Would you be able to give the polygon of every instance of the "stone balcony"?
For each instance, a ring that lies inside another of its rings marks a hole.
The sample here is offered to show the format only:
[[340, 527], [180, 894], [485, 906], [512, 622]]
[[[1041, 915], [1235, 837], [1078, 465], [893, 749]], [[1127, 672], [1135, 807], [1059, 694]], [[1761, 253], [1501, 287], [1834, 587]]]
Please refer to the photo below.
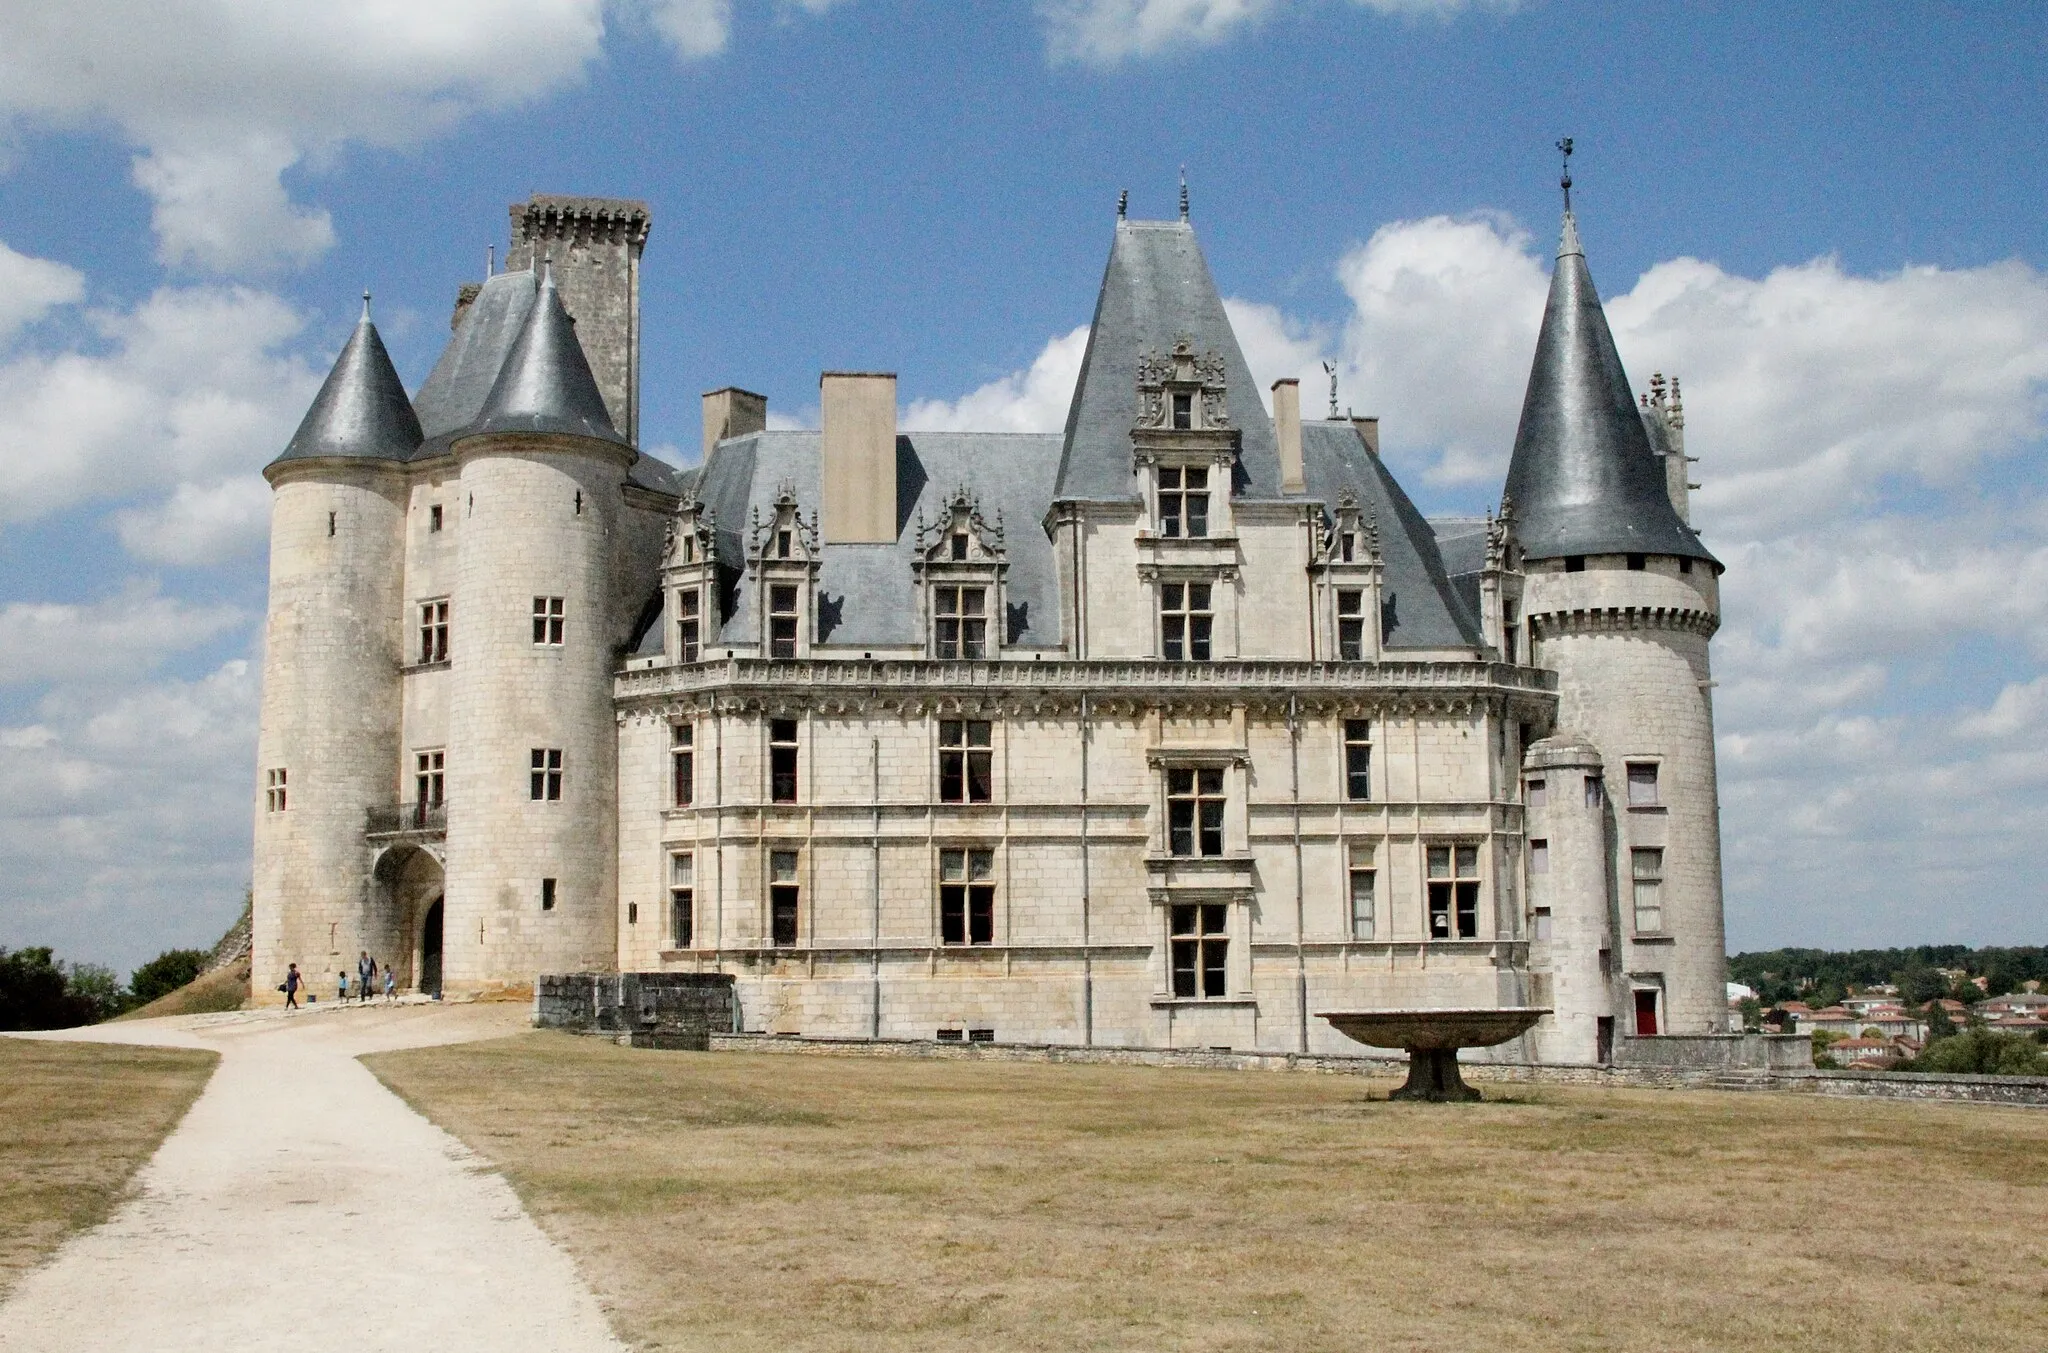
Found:
[[369, 808], [366, 813], [365, 837], [380, 843], [395, 843], [407, 841], [446, 840], [447, 804], [441, 803], [406, 803], [390, 806]]

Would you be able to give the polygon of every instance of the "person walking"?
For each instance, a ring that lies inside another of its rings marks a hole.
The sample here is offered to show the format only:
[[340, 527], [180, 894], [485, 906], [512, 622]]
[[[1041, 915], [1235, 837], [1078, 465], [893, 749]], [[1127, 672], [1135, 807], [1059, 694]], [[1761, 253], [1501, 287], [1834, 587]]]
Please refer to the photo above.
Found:
[[364, 950], [360, 952], [357, 974], [357, 997], [359, 1003], [366, 1003], [373, 993], [377, 970], [376, 961]]
[[396, 996], [395, 985], [395, 970], [387, 965], [384, 970], [384, 993], [387, 1003], [395, 1003]]
[[304, 980], [295, 963], [290, 963], [288, 967], [288, 973], [282, 988], [287, 996], [286, 1007], [287, 1011], [300, 1009], [297, 998]]
[[345, 1003], [348, 995], [348, 974], [344, 969], [337, 972], [338, 993], [337, 998], [338, 1003]]

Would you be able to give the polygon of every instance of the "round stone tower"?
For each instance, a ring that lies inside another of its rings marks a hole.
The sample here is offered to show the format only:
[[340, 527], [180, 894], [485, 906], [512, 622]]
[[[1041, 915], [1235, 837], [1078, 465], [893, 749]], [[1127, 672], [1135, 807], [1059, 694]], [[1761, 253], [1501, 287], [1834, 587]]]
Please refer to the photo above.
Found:
[[534, 304], [475, 423], [454, 440], [462, 513], [452, 608], [457, 639], [451, 643], [450, 745], [443, 982], [450, 993], [526, 985], [538, 972], [608, 969], [616, 963], [616, 729], [611, 696], [614, 665], [611, 566], [626, 472], [637, 454], [614, 429], [550, 272], [543, 270]]
[[268, 603], [259, 735], [252, 889], [252, 988], [259, 1003], [277, 1002], [288, 963], [323, 981], [344, 970], [353, 973], [361, 948], [384, 957], [397, 951], [372, 914], [365, 831], [369, 811], [396, 803], [401, 701], [404, 461], [422, 441], [420, 425], [369, 315], [366, 296], [363, 316], [290, 444], [263, 472], [274, 488]]
[[1526, 565], [1522, 608], [1531, 661], [1559, 674], [1558, 727], [1586, 740], [1598, 754], [1612, 829], [1601, 848], [1615, 915], [1606, 959], [1611, 1017], [1620, 1036], [1723, 1032], [1726, 1028], [1725, 959], [1718, 803], [1708, 644], [1719, 623], [1718, 576], [1722, 569], [1674, 507], [1665, 459], [1656, 453], [1620, 362], [1568, 210], [1506, 487]]

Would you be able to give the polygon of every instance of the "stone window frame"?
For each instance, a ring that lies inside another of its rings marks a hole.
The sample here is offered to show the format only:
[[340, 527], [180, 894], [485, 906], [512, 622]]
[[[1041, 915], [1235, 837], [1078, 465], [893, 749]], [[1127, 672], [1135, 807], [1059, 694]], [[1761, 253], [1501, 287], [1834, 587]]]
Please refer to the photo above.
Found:
[[[996, 590], [990, 583], [978, 578], [960, 580], [950, 579], [930, 581], [932, 619], [931, 652], [936, 661], [979, 661], [988, 659], [991, 652], [989, 637], [994, 620], [992, 600]], [[979, 610], [971, 613], [966, 608], [970, 593], [978, 598]], [[950, 597], [953, 607], [949, 611], [945, 605]], [[947, 630], [949, 624], [953, 627], [949, 641]]]
[[532, 615], [532, 643], [534, 647], [557, 648], [564, 646], [566, 630], [566, 602], [564, 597], [535, 595], [533, 599]]
[[266, 771], [265, 786], [265, 808], [267, 813], [280, 813], [288, 811], [288, 767], [271, 767]]
[[[1217, 621], [1216, 590], [1223, 584], [1221, 579], [1207, 575], [1189, 576], [1161, 576], [1154, 584], [1154, 605], [1155, 651], [1162, 662], [1215, 662]], [[1183, 621], [1178, 655], [1169, 653], [1168, 617], [1179, 617]], [[1206, 620], [1207, 626], [1199, 642], [1205, 651], [1197, 655], [1193, 651], [1198, 641], [1195, 636], [1199, 620]], [[1203, 588], [1205, 605], [1196, 609], [1192, 588]], [[1169, 589], [1175, 589], [1178, 596], [1169, 596]]]
[[[1165, 855], [1179, 860], [1218, 859], [1229, 854], [1229, 820], [1233, 793], [1229, 765], [1178, 760], [1162, 766]], [[1177, 850], [1176, 804], [1191, 805], [1185, 830], [1190, 850]], [[1180, 792], [1176, 781], [1185, 776], [1185, 792]], [[1213, 828], [1207, 821], [1212, 804], [1215, 818]], [[1205, 848], [1213, 830], [1215, 849]]]
[[[1344, 897], [1347, 910], [1347, 935], [1351, 942], [1373, 942], [1377, 940], [1379, 905], [1378, 873], [1381, 842], [1377, 839], [1350, 838], [1344, 842], [1342, 862], [1344, 869]], [[1362, 878], [1365, 884], [1365, 907], [1362, 919], [1360, 913], [1359, 884]]]
[[[1488, 853], [1481, 839], [1464, 835], [1423, 838], [1422, 847], [1425, 932], [1429, 941], [1455, 940], [1467, 941], [1493, 938], [1483, 933], [1483, 919], [1486, 913], [1486, 861]], [[1461, 885], [1471, 885], [1473, 889], [1470, 910], [1471, 934], [1459, 933], [1467, 908], [1462, 905]], [[1447, 905], [1441, 913], [1445, 920], [1445, 933], [1438, 933], [1436, 926], [1439, 914], [1434, 890], [1439, 886], [1448, 886]], [[1432, 872], [1435, 864], [1433, 853], [1444, 850], [1447, 874], [1440, 876]], [[1471, 852], [1471, 872], [1465, 873], [1465, 852]]]
[[557, 803], [562, 801], [565, 776], [565, 757], [563, 748], [536, 747], [530, 749], [529, 766], [529, 802]]
[[[932, 733], [935, 750], [935, 800], [941, 804], [953, 806], [991, 805], [996, 801], [995, 741], [998, 719], [963, 714], [935, 717]], [[960, 757], [960, 797], [948, 796], [948, 759], [954, 756]], [[977, 758], [986, 758], [986, 793], [984, 797], [974, 798], [974, 763]], [[973, 741], [975, 725], [986, 725], [988, 741], [978, 744]], [[948, 742], [948, 724], [959, 724], [961, 742]]]
[[[1663, 797], [1662, 758], [1654, 755], [1639, 755], [1626, 758], [1624, 762], [1624, 780], [1627, 808], [1633, 812], [1662, 811], [1668, 806]], [[1639, 793], [1647, 795], [1639, 798]]]
[[[700, 662], [703, 657], [702, 635], [703, 631], [703, 589], [696, 584], [675, 588], [677, 661], [686, 664]], [[685, 537], [685, 544], [695, 544], [690, 538]]]
[[[1153, 526], [1161, 539], [1188, 540], [1210, 539], [1211, 508], [1218, 467], [1209, 463], [1191, 464], [1176, 460], [1156, 462], [1153, 468]], [[1200, 484], [1190, 482], [1191, 476], [1200, 476]]]
[[[802, 763], [805, 721], [797, 716], [771, 714], [761, 722], [766, 754], [763, 759], [765, 802], [771, 805], [793, 805], [801, 803], [804, 778]], [[790, 731], [787, 738], [778, 738], [779, 726], [786, 725]], [[786, 752], [788, 763], [786, 770], [778, 763]], [[788, 793], [782, 793], [786, 777]]]
[[452, 611], [451, 600], [447, 595], [422, 599], [417, 604], [419, 621], [418, 632], [420, 641], [418, 663], [423, 666], [449, 662], [451, 617]]
[[670, 948], [679, 950], [695, 948], [695, 886], [694, 857], [696, 852], [694, 848], [667, 851], [668, 866], [665, 884], [669, 899], [667, 936]]
[[[977, 949], [994, 947], [999, 928], [1001, 896], [999, 873], [998, 844], [988, 839], [967, 839], [951, 841], [942, 840], [934, 843], [933, 854], [935, 936], [940, 949]], [[952, 888], [960, 891], [960, 939], [950, 939], [947, 934], [947, 894]], [[984, 938], [975, 939], [976, 893], [985, 893], [987, 930]], [[959, 874], [948, 876], [949, 857], [959, 857]], [[987, 871], [978, 877], [974, 872], [975, 857], [982, 857]]]
[[414, 748], [415, 770], [415, 816], [419, 817], [431, 809], [443, 807], [445, 803], [446, 747]]
[[1338, 660], [1343, 661], [1365, 661], [1364, 629], [1366, 588], [1362, 587], [1339, 587], [1332, 588], [1334, 598]]
[[[1368, 716], [1342, 718], [1339, 730], [1340, 772], [1344, 802], [1350, 803], [1370, 803], [1374, 801], [1372, 790], [1372, 751], [1374, 744], [1372, 733], [1373, 720]], [[1354, 765], [1356, 752], [1362, 752], [1363, 767]], [[1358, 781], [1362, 776], [1364, 793], [1355, 792], [1359, 787]], [[1354, 736], [1361, 730], [1363, 736]]]
[[[1166, 930], [1168, 992], [1175, 1001], [1229, 1000], [1232, 996], [1230, 961], [1232, 950], [1232, 903], [1205, 898], [1171, 901], [1160, 909]], [[1215, 989], [1210, 989], [1213, 975]]]
[[685, 808], [693, 806], [695, 783], [695, 724], [687, 719], [670, 722], [670, 735], [668, 752], [670, 764], [670, 807]]
[[[763, 584], [763, 637], [764, 657], [779, 661], [794, 661], [803, 655], [804, 588], [801, 582], [773, 577]], [[781, 593], [786, 593], [790, 602], [786, 609], [777, 606]], [[785, 627], [786, 633], [777, 632]]]
[[[803, 936], [805, 879], [804, 862], [805, 853], [799, 841], [769, 841], [762, 844], [762, 861], [764, 938], [770, 948], [783, 949], [800, 947]], [[786, 929], [780, 924], [785, 902], [787, 904], [789, 923]], [[790, 863], [785, 877], [782, 861], [786, 858]]]
[[[1629, 850], [1629, 871], [1632, 932], [1639, 936], [1665, 934], [1663, 883], [1668, 876], [1665, 847], [1631, 846]], [[1646, 915], [1652, 923], [1645, 924]]]

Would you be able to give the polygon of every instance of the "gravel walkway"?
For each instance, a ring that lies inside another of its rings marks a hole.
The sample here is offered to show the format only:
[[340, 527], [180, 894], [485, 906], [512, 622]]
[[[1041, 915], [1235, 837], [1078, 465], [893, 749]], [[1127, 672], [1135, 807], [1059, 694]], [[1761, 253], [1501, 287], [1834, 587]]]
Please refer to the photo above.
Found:
[[0, 1349], [51, 1353], [89, 1349], [208, 1350], [265, 1347], [365, 1350], [622, 1350], [570, 1260], [529, 1219], [509, 1185], [480, 1158], [409, 1108], [354, 1059], [366, 1052], [493, 1038], [527, 1027], [526, 1005], [422, 1005], [189, 1017], [67, 1031], [59, 1037], [214, 1049], [223, 1059], [199, 1100], [136, 1179], [137, 1192], [107, 1223], [68, 1242], [48, 1265], [26, 1278], [0, 1310]]

